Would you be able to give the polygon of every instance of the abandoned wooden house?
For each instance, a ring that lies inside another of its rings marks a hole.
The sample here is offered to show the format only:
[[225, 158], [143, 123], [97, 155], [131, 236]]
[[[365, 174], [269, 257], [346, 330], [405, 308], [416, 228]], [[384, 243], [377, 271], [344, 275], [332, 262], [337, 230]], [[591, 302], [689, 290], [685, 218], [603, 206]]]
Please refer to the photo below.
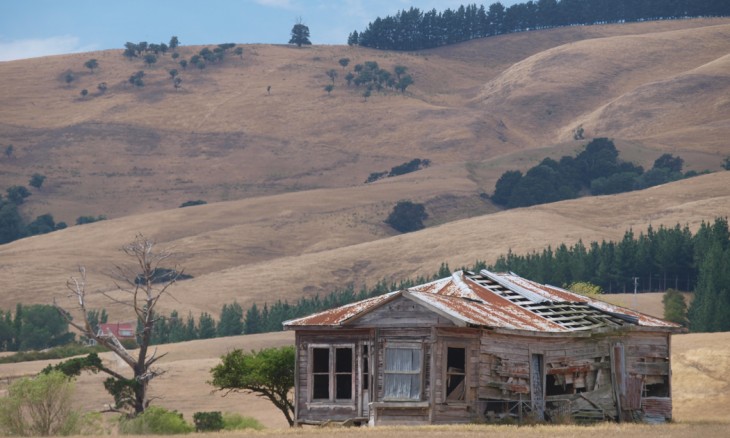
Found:
[[478, 273], [460, 271], [446, 278], [283, 323], [285, 328], [296, 332], [295, 421], [299, 424], [319, 424], [330, 421], [357, 424], [424, 424], [535, 420], [556, 421], [581, 421], [604, 420], [661, 422], [671, 419], [671, 334], [681, 331], [681, 326], [558, 288], [529, 281], [514, 274], [496, 274], [484, 270]]

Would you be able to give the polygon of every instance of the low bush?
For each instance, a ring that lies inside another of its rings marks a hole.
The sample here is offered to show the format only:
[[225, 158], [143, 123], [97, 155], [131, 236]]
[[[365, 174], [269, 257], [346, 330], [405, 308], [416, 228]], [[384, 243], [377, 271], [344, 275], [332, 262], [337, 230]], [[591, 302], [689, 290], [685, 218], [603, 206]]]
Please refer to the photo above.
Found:
[[123, 435], [143, 435], [147, 434], [164, 435], [187, 434], [194, 431], [194, 427], [185, 421], [183, 415], [175, 411], [169, 411], [161, 407], [155, 406], [151, 406], [143, 413], [134, 418], [128, 419], [123, 418], [120, 422], [119, 427], [119, 433]]
[[239, 414], [233, 413], [224, 413], [223, 418], [224, 430], [240, 430], [244, 429], [263, 430], [264, 427], [259, 421], [252, 417], [243, 416]]
[[220, 411], [213, 411], [211, 412], [196, 412], [193, 416], [196, 432], [214, 431], [218, 431], [224, 428], [224, 424], [223, 417]]

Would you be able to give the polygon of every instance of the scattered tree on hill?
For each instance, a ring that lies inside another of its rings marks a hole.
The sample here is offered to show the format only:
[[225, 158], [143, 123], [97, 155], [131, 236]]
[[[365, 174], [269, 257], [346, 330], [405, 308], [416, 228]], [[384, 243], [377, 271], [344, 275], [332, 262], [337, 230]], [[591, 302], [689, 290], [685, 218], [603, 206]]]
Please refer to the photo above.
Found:
[[27, 197], [31, 196], [31, 192], [24, 186], [15, 185], [10, 187], [6, 190], [8, 200], [13, 203], [17, 205], [22, 205]]
[[329, 69], [331, 70], [327, 70], [326, 74], [331, 80], [333, 85], [334, 85], [335, 79], [337, 76], [337, 71], [333, 69]]
[[108, 219], [105, 215], [101, 215], [95, 216], [88, 215], [86, 216], [79, 216], [76, 220], [76, 225], [80, 225], [92, 223]]
[[[86, 271], [82, 266], [79, 270], [80, 276], [71, 278], [67, 283], [74, 312], [81, 315], [82, 321], [76, 322], [71, 319], [70, 307], [64, 307], [54, 299], [54, 303], [61, 315], [66, 316], [69, 324], [85, 336], [110, 350], [130, 367], [133, 376], [129, 377], [108, 369], [99, 369], [110, 376], [104, 383], [105, 388], [115, 397], [115, 410], [130, 410], [135, 415], [144, 412], [150, 404], [148, 389], [150, 381], [162, 373], [155, 365], [162, 356], [149, 351], [150, 343], [158, 318], [156, 308], [161, 298], [170, 295], [169, 289], [178, 280], [177, 275], [161, 283], [155, 282], [156, 271], [171, 261], [172, 253], [167, 250], [158, 248], [155, 242], [140, 234], [131, 243], [123, 246], [122, 250], [132, 261], [131, 266], [116, 266], [114, 278], [120, 295], [104, 295], [114, 302], [129, 306], [134, 312], [140, 329], [137, 334], [139, 347], [134, 353], [128, 351], [112, 333], [99, 333], [94, 331], [88, 316]], [[172, 271], [182, 274], [182, 270], [174, 269]]]
[[88, 94], [88, 89], [83, 89], [80, 91], [80, 95], [83, 97], [86, 97]]
[[238, 349], [232, 351], [221, 358], [221, 363], [211, 369], [213, 379], [210, 383], [219, 391], [224, 391], [224, 396], [232, 392], [237, 392], [241, 391], [258, 395], [269, 399], [284, 415], [289, 425], [294, 426], [294, 405], [290, 395], [294, 386], [295, 352], [293, 345], [284, 347], [263, 349], [257, 352], [246, 353]]
[[405, 93], [407, 87], [413, 84], [413, 78], [409, 75], [405, 75], [399, 80], [396, 86], [397, 89], [401, 91], [401, 93]]
[[179, 40], [177, 36], [172, 36], [170, 39], [169, 44], [169, 48], [174, 51], [175, 50], [178, 48], [179, 44]]
[[244, 51], [243, 47], [236, 47], [233, 52], [234, 54], [239, 56], [240, 59], [243, 59], [243, 55]]
[[356, 30], [351, 33], [348, 36], [347, 44], [350, 46], [358, 45], [359, 43], [359, 35], [357, 31]]
[[75, 80], [75, 77], [72, 72], [67, 72], [64, 77], [65, 82], [68, 84], [69, 84]]
[[143, 59], [144, 59], [144, 63], [149, 67], [150, 67], [157, 62], [157, 56], [154, 54], [146, 54]]
[[188, 61], [184, 59], [180, 61], [179, 60], [179, 65], [184, 69], [186, 69], [187, 65], [188, 65]]
[[340, 58], [338, 62], [344, 70], [349, 64], [350, 62], [350, 59], [348, 58]]
[[100, 94], [101, 94], [105, 93], [108, 87], [106, 82], [102, 82], [97, 85], [97, 88]]
[[333, 91], [334, 87], [334, 85], [330, 84], [328, 84], [324, 86], [324, 90], [330, 95], [331, 91]]
[[293, 27], [291, 31], [291, 37], [288, 44], [296, 44], [298, 48], [304, 45], [311, 45], [312, 43], [309, 39], [310, 35], [310, 31], [308, 26], [304, 25], [300, 17], [297, 22]]
[[178, 70], [176, 69], [170, 69], [168, 72], [172, 80], [173, 78], [173, 81], [178, 74]]
[[44, 175], [38, 173], [34, 173], [31, 177], [29, 181], [29, 185], [35, 188], [40, 190], [46, 178]]
[[182, 80], [183, 79], [179, 77], [175, 77], [175, 78], [173, 81], [173, 85], [175, 89], [176, 90], [180, 88], [181, 86]]
[[404, 233], [415, 231], [425, 228], [423, 221], [429, 217], [423, 204], [415, 203], [408, 200], [400, 200], [395, 206], [385, 222], [397, 231]]
[[12, 157], [14, 152], [14, 147], [11, 143], [10, 145], [6, 146], [4, 152], [5, 155], [8, 159]]
[[144, 71], [139, 71], [130, 76], [131, 77], [127, 80], [135, 86], [139, 87], [143, 87], [144, 85], [143, 79], [144, 75]]
[[90, 70], [93, 74], [94, 69], [98, 67], [98, 61], [95, 59], [88, 59], [84, 64], [84, 66]]
[[400, 80], [401, 76], [403, 76], [407, 70], [407, 67], [402, 65], [397, 65], [394, 67], [394, 71], [398, 80]]

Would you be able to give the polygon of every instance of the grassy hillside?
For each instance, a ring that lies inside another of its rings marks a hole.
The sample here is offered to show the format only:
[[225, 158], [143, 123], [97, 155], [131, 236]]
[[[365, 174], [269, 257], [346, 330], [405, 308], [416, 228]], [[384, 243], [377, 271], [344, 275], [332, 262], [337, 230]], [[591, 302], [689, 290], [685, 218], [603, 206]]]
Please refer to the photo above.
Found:
[[[0, 187], [25, 183], [34, 172], [48, 176], [42, 191], [33, 194], [24, 210], [30, 216], [51, 212], [57, 220], [72, 222], [80, 215], [101, 214], [117, 217], [175, 207], [188, 200], [225, 201], [301, 190], [358, 186], [371, 174], [415, 158], [431, 159], [435, 179], [447, 176], [455, 165], [508, 155], [519, 161], [521, 152], [572, 142], [572, 130], [582, 124], [589, 136], [611, 136], [630, 153], [636, 146], [649, 149], [636, 159], [647, 166], [664, 151], [681, 154], [693, 169], [718, 169], [725, 152], [721, 149], [728, 134], [722, 122], [728, 118], [726, 53], [730, 24], [725, 18], [566, 28], [488, 38], [422, 52], [384, 52], [341, 46], [295, 47], [245, 44], [243, 59], [231, 54], [223, 64], [184, 70], [167, 54], [151, 67], [122, 57], [121, 49], [0, 63], [0, 83], [6, 85], [0, 99], [0, 145], [14, 144], [15, 156], [0, 159]], [[355, 64], [373, 60], [386, 70], [403, 64], [416, 81], [405, 95], [376, 93], [365, 102], [361, 89], [346, 86], [344, 76]], [[476, 178], [492, 180], [515, 163], [504, 160]], [[329, 68], [339, 71], [331, 96], [323, 91]], [[135, 87], [126, 80], [137, 70], [145, 70], [145, 87]], [[184, 82], [176, 92], [167, 71], [177, 67]], [[96, 58], [100, 66], [92, 73], [82, 66], [87, 59]], [[180, 56], [187, 59], [201, 47], [182, 47]], [[337, 61], [345, 56], [352, 61], [346, 70]], [[68, 85], [63, 78], [69, 71], [77, 78]], [[95, 87], [107, 82], [108, 90], [100, 95]], [[79, 93], [84, 88], [91, 93], [83, 99]], [[477, 188], [491, 193], [492, 184]]]

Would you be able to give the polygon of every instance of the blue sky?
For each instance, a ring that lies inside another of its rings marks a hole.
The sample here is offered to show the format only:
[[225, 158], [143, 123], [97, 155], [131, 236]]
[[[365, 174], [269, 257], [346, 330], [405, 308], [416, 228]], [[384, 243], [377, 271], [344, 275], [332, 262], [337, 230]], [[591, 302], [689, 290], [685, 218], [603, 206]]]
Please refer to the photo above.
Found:
[[[362, 31], [374, 18], [394, 15], [397, 11], [414, 6], [424, 10], [435, 9], [439, 11], [473, 3], [488, 5], [497, 1], [441, 0], [145, 0], [0, 0], [0, 61], [68, 53], [120, 48], [128, 41], [167, 42], [175, 34], [183, 45], [219, 44], [225, 42], [287, 44], [292, 26], [299, 18], [309, 27], [313, 44], [345, 44], [348, 34], [354, 30]], [[502, 5], [509, 6], [519, 0], [503, 0]]]

